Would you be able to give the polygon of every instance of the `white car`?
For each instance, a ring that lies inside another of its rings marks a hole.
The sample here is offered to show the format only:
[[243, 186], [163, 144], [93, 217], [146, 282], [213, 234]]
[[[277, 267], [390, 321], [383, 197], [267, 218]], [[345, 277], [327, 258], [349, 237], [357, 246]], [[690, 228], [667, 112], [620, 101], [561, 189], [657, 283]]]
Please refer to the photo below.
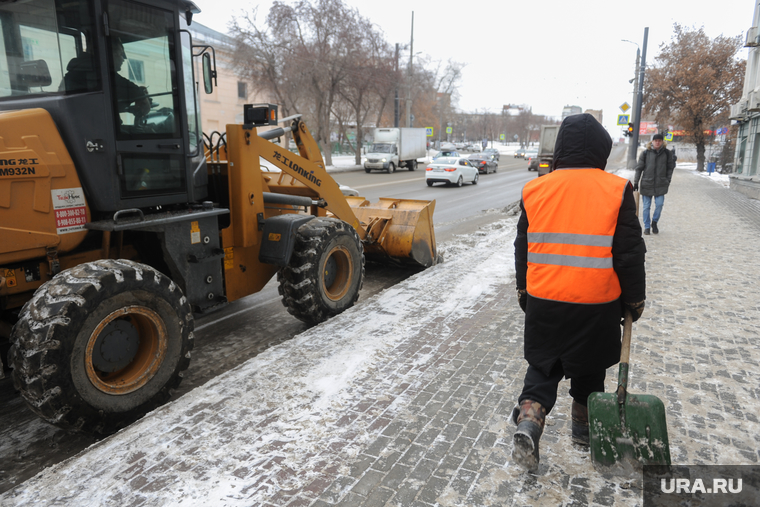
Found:
[[478, 169], [466, 158], [460, 157], [441, 157], [436, 159], [426, 167], [426, 182], [429, 187], [436, 183], [455, 184], [460, 187], [466, 182], [477, 184], [479, 175]]
[[339, 186], [339, 188], [344, 196], [359, 196], [359, 195], [358, 191], [346, 185], [344, 185], [336, 181], [336, 182]]

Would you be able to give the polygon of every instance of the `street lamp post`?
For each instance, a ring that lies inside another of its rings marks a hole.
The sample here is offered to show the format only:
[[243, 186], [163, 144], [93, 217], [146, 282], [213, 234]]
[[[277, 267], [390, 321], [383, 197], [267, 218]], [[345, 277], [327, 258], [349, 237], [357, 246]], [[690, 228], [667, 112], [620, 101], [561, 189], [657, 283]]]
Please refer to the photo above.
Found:
[[[628, 42], [637, 46], [636, 62], [634, 78], [630, 81], [633, 81], [632, 106], [631, 110], [634, 115], [637, 110], [637, 94], [639, 78], [640, 62], [640, 49], [637, 43], [629, 40], [622, 40], [620, 41]], [[639, 143], [634, 144], [632, 138], [630, 141], [627, 163], [627, 167], [630, 171], [635, 168], [636, 160], [637, 144]], [[638, 127], [635, 127], [636, 132], [638, 132]]]
[[414, 26], [414, 11], [412, 11], [411, 24], [410, 52], [410, 56], [408, 68], [407, 85], [406, 114], [406, 127], [412, 127], [413, 117], [411, 111], [412, 104], [411, 95], [412, 87], [411, 83], [412, 75], [413, 58], [414, 54], [413, 50]]
[[648, 38], [648, 32], [649, 28], [645, 26], [644, 34], [643, 47], [641, 57], [641, 61], [638, 75], [636, 103], [634, 122], [634, 130], [632, 138], [632, 145], [629, 152], [629, 162], [631, 159], [631, 153], [634, 165], [635, 164], [638, 145], [641, 118], [641, 114], [643, 99], [643, 87], [645, 75], [647, 46]]
[[[395, 89], [394, 112], [394, 127], [399, 129], [399, 104], [398, 85], [398, 81], [396, 81]], [[399, 45], [400, 44], [396, 43], [395, 48], [395, 74], [398, 75], [398, 65], [399, 49]]]

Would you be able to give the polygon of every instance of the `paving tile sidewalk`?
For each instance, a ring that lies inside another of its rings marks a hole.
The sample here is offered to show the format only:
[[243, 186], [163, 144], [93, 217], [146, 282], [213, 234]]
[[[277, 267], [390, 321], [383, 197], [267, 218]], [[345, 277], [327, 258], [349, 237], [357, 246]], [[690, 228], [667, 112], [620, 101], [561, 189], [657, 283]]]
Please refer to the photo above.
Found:
[[[446, 263], [414, 277], [341, 316], [240, 366], [68, 461], [51, 468], [0, 497], [0, 505], [156, 505], [469, 506], [576, 505], [641, 506], [641, 478], [609, 475], [594, 469], [585, 450], [570, 443], [568, 382], [560, 385], [560, 395], [541, 442], [542, 464], [537, 474], [524, 473], [510, 463], [512, 425], [506, 420], [520, 391], [526, 365], [522, 357], [522, 313], [515, 302], [512, 244], [516, 219], [507, 217], [451, 246]], [[760, 388], [757, 381], [760, 358], [760, 272], [755, 267], [760, 245], [760, 208], [746, 198], [687, 171], [677, 169], [660, 221], [660, 235], [647, 236], [647, 310], [634, 328], [630, 391], [659, 396], [666, 404], [673, 462], [680, 464], [756, 464], [760, 458]], [[607, 391], [615, 388], [617, 369], [608, 370]]]

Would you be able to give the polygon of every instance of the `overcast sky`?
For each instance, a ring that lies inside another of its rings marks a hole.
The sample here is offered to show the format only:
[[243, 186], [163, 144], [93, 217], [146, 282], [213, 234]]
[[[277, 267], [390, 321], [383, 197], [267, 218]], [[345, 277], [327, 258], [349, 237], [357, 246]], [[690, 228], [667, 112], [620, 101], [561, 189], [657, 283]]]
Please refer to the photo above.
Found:
[[[644, 28], [649, 27], [647, 62], [652, 64], [661, 44], [669, 42], [673, 34], [673, 23], [698, 28], [703, 25], [708, 37], [745, 35], [752, 22], [754, 0], [643, 1], [589, 0], [496, 1], [476, 0], [456, 2], [435, 2], [428, 0], [343, 0], [381, 29], [390, 43], [408, 44], [410, 40], [412, 12], [414, 10], [414, 52], [433, 61], [452, 59], [466, 65], [460, 91], [459, 109], [470, 112], [487, 110], [498, 114], [504, 104], [528, 104], [538, 114], [560, 117], [564, 105], [577, 105], [584, 109], [603, 109], [603, 124], [615, 139], [622, 130], [616, 123], [620, 105], [626, 102], [632, 105], [633, 87], [628, 81], [634, 77], [637, 46], [621, 39], [633, 41], [643, 51]], [[226, 34], [231, 18], [243, 11], [252, 11], [258, 4], [258, 18], [263, 21], [273, 0], [250, 2], [236, 0], [194, 0], [203, 12], [194, 18], [198, 22]], [[746, 47], [738, 54], [746, 60], [747, 51]]]

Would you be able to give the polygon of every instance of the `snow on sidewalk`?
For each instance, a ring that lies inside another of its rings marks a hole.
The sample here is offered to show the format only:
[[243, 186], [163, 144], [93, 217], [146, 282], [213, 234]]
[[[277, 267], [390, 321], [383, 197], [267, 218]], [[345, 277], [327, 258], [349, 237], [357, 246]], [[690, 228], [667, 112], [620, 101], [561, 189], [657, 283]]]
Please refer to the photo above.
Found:
[[[442, 246], [448, 261], [420, 273], [332, 319], [252, 359], [152, 413], [131, 426], [83, 451], [80, 455], [49, 468], [0, 498], [0, 505], [75, 505], [79, 507], [113, 505], [250, 505], [267, 500], [276, 503], [279, 491], [320, 486], [320, 473], [328, 466], [342, 468], [382, 431], [343, 419], [344, 411], [355, 403], [357, 393], [382, 399], [382, 392], [400, 384], [398, 376], [392, 385], [384, 385], [377, 373], [398, 346], [435, 322], [454, 325], [461, 317], [474, 314], [483, 299], [512, 283], [514, 272], [512, 248], [516, 219], [509, 218], [490, 225], [487, 232], [479, 231]], [[409, 385], [434, 362], [434, 356], [422, 350], [415, 353], [414, 367], [402, 375], [403, 385]], [[386, 417], [392, 416], [394, 407], [390, 401]], [[374, 388], [367, 378], [376, 379]]]

